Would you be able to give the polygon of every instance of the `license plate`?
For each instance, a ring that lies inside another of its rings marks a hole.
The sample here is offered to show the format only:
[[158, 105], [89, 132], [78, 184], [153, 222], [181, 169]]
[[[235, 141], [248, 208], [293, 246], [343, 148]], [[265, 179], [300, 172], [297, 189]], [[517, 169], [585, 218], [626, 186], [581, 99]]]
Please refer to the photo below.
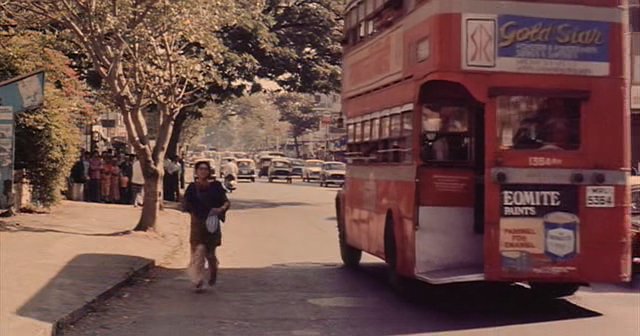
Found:
[[613, 186], [588, 186], [586, 190], [586, 207], [605, 208], [610, 208], [614, 207], [615, 199], [615, 191]]

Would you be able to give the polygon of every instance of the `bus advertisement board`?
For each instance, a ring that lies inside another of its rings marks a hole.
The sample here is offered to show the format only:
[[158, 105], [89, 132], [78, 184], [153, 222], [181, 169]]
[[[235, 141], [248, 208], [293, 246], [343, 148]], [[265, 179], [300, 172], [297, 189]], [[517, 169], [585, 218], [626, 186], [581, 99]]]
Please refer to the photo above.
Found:
[[611, 24], [607, 22], [561, 19], [541, 18], [511, 15], [487, 15], [465, 14], [463, 18], [462, 59], [464, 69], [524, 73], [555, 74], [594, 76], [608, 76], [610, 72], [610, 42]]

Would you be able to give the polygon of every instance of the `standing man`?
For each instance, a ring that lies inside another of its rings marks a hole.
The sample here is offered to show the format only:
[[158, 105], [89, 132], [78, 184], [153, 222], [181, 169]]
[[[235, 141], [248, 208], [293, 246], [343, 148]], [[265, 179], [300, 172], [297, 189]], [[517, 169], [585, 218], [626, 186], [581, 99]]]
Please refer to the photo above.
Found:
[[121, 179], [120, 188], [121, 200], [120, 198], [122, 204], [131, 204], [131, 180], [133, 172], [132, 162], [131, 156], [123, 156], [121, 159], [121, 163], [120, 167], [121, 171]]
[[72, 185], [71, 192], [71, 199], [74, 201], [82, 201], [84, 193], [84, 186], [87, 181], [84, 166], [84, 153], [82, 153], [80, 158], [73, 166], [71, 170], [71, 181]]
[[180, 168], [176, 160], [175, 156], [166, 159], [164, 164], [164, 168], [165, 172], [163, 179], [164, 191], [164, 200], [173, 202], [177, 201], [176, 195], [178, 184], [178, 175]]
[[134, 207], [141, 206], [143, 205], [144, 193], [144, 178], [140, 162], [135, 155], [132, 155], [132, 166], [131, 189], [131, 200]]

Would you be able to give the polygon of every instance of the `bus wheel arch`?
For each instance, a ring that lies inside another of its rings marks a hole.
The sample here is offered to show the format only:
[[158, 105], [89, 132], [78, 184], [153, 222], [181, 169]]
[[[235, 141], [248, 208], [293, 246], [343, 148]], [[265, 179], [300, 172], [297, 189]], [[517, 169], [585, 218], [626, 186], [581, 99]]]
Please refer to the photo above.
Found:
[[347, 239], [346, 224], [345, 226], [346, 220], [343, 209], [344, 195], [342, 192], [338, 192], [335, 201], [339, 244], [341, 259], [346, 267], [351, 268], [355, 268], [359, 266], [362, 255], [362, 251], [348, 244]]
[[393, 289], [401, 296], [405, 296], [409, 290], [408, 286], [409, 282], [407, 278], [399, 273], [398, 256], [397, 250], [398, 242], [396, 234], [396, 229], [395, 225], [396, 221], [393, 215], [393, 211], [389, 209], [386, 214], [384, 232], [384, 248], [385, 258], [388, 268], [388, 280]]

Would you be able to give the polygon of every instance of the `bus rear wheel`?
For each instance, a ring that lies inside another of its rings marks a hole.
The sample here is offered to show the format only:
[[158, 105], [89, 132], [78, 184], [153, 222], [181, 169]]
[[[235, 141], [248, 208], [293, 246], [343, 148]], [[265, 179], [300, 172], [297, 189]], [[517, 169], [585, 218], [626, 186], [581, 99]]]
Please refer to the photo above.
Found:
[[569, 283], [550, 283], [532, 282], [528, 284], [536, 297], [547, 298], [557, 298], [569, 296], [573, 295], [579, 288], [581, 284]]
[[344, 229], [342, 229], [340, 234], [339, 243], [341, 259], [345, 266], [351, 268], [355, 268], [359, 266], [361, 259], [362, 255], [362, 251], [355, 248], [351, 246], [346, 242], [346, 238], [343, 233]]
[[362, 255], [362, 251], [349, 245], [347, 242], [344, 218], [341, 212], [340, 202], [336, 198], [336, 212], [338, 224], [339, 244], [341, 259], [344, 265], [349, 268], [355, 268], [359, 266], [361, 259]]
[[402, 297], [407, 297], [410, 291], [409, 286], [409, 280], [398, 272], [397, 249], [394, 228], [394, 222], [390, 214], [389, 214], [386, 221], [384, 238], [385, 244], [385, 260], [388, 266], [388, 273], [387, 277], [390, 284], [396, 293]]

